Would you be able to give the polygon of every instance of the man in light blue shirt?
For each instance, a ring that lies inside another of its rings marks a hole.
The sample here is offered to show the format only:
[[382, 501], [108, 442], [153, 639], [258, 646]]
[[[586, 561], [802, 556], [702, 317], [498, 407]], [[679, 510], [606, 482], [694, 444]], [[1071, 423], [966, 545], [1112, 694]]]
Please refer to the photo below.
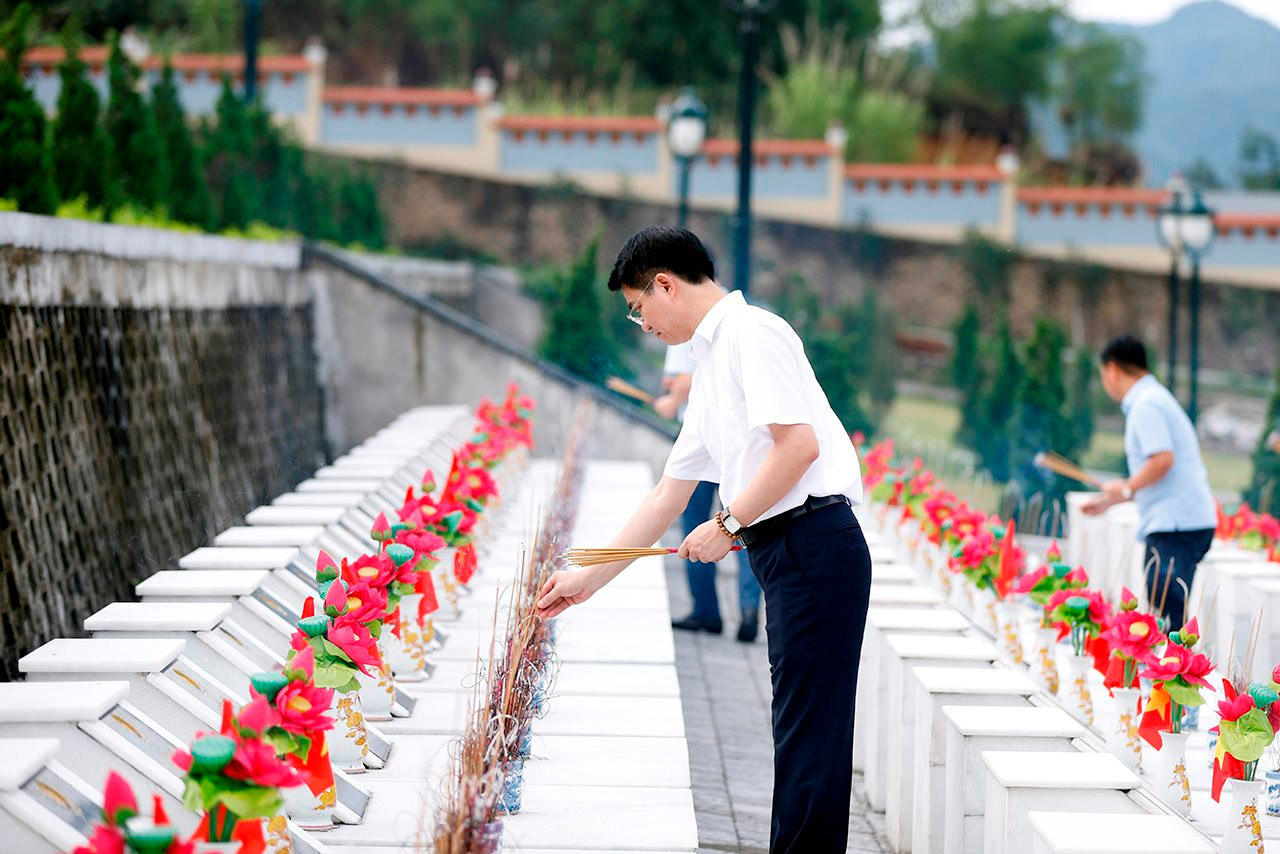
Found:
[[1144, 539], [1147, 595], [1154, 608], [1163, 601], [1162, 613], [1170, 620], [1170, 630], [1182, 627], [1186, 600], [1197, 566], [1210, 547], [1216, 525], [1216, 507], [1210, 489], [1194, 425], [1172, 394], [1149, 372], [1145, 346], [1134, 337], [1124, 336], [1111, 340], [1101, 354], [1100, 378], [1109, 397], [1119, 402], [1125, 417], [1124, 443], [1129, 477], [1102, 484], [1102, 495], [1083, 506], [1084, 512], [1094, 516], [1123, 501], [1135, 500], [1140, 514], [1139, 538]]

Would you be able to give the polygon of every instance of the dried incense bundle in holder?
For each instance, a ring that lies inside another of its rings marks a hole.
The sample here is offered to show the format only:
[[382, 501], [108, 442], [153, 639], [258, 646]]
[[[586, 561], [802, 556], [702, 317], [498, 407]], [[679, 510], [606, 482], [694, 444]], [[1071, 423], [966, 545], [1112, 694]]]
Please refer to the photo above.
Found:
[[1059, 475], [1092, 486], [1101, 486], [1101, 481], [1070, 460], [1052, 451], [1038, 453], [1035, 457], [1034, 463]]
[[[645, 557], [675, 554], [679, 549], [656, 547], [654, 548], [572, 548], [567, 550], [565, 555], [568, 562], [578, 566], [586, 567], [626, 560], [634, 560]], [[735, 551], [741, 550], [742, 546], [735, 546], [730, 550]]]
[[609, 377], [606, 381], [606, 387], [616, 392], [639, 401], [647, 404], [651, 403], [654, 399], [653, 395], [637, 387], [618, 377]]

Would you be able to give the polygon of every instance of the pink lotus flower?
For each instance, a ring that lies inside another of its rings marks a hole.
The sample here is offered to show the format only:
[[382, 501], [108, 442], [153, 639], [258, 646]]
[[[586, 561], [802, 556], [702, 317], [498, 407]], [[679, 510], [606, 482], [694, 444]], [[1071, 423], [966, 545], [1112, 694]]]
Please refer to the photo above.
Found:
[[311, 682], [314, 678], [314, 651], [309, 644], [304, 643], [302, 647], [289, 663], [287, 670], [300, 671], [303, 675], [301, 680], [291, 678], [291, 681]]
[[327, 633], [327, 639], [342, 650], [364, 675], [369, 676], [376, 675], [367, 668], [377, 668], [382, 664], [375, 640], [364, 625], [340, 617], [331, 624]]
[[221, 772], [232, 779], [243, 780], [258, 786], [287, 788], [302, 785], [303, 781], [294, 767], [278, 758], [274, 747], [267, 743], [258, 739], [247, 739], [240, 742], [230, 763]]
[[1015, 581], [1012, 590], [1013, 593], [1023, 595], [1030, 593], [1037, 583], [1046, 578], [1050, 571], [1048, 567], [1043, 565], [1036, 570], [1021, 576]]
[[1065, 578], [1067, 583], [1083, 587], [1088, 585], [1089, 581], [1088, 575], [1083, 567], [1077, 567], [1069, 572]]
[[1231, 722], [1237, 720], [1255, 707], [1255, 703], [1248, 691], [1218, 702], [1218, 707], [1221, 720]]
[[1055, 539], [1051, 544], [1046, 553], [1045, 559], [1046, 563], [1056, 563], [1062, 561], [1062, 554], [1058, 543]]
[[129, 783], [115, 771], [109, 771], [104, 791], [103, 811], [105, 817], [111, 825], [120, 825], [129, 818], [138, 815], [138, 807], [135, 795]]
[[87, 846], [79, 846], [74, 849], [73, 854], [128, 854], [122, 832], [112, 825], [98, 825], [94, 829]]
[[240, 728], [259, 735], [279, 723], [278, 716], [265, 696], [256, 693], [253, 699], [242, 708], [237, 716], [236, 721]]
[[336, 579], [329, 586], [324, 597], [324, 609], [331, 617], [342, 613], [346, 605], [347, 593], [344, 582], [340, 579]]
[[364, 624], [381, 619], [386, 615], [388, 598], [385, 590], [365, 583], [358, 583], [350, 586], [346, 593], [345, 610], [342, 619]]
[[1213, 665], [1206, 656], [1192, 652], [1181, 645], [1171, 643], [1166, 646], [1165, 654], [1157, 660], [1154, 656], [1146, 660], [1147, 668], [1140, 675], [1144, 678], [1159, 682], [1166, 682], [1179, 677], [1189, 685], [1198, 685], [1209, 688], [1213, 687], [1204, 679], [1213, 669]]
[[326, 552], [321, 550], [317, 558], [315, 572], [318, 579], [327, 580], [338, 577], [339, 571], [337, 564], [331, 556]]
[[1115, 616], [1103, 636], [1114, 650], [1138, 661], [1145, 661], [1150, 655], [1151, 649], [1165, 639], [1155, 617], [1150, 614], [1133, 611], [1125, 611]]
[[1122, 588], [1119, 604], [1120, 611], [1134, 611], [1139, 605], [1136, 595], [1126, 586]]
[[326, 688], [319, 688], [309, 682], [299, 682], [295, 681], [288, 684], [281, 689], [276, 698], [276, 703], [280, 727], [291, 733], [304, 734], [331, 729], [335, 721], [325, 713], [332, 707], [335, 690]]
[[390, 528], [390, 524], [384, 512], [380, 512], [374, 522], [371, 532], [375, 540], [382, 539], [389, 534]]
[[352, 583], [362, 583], [377, 587], [386, 587], [395, 580], [397, 574], [395, 564], [381, 552], [378, 556], [362, 555], [353, 563], [348, 564], [345, 568], [344, 576], [349, 575], [355, 579]]

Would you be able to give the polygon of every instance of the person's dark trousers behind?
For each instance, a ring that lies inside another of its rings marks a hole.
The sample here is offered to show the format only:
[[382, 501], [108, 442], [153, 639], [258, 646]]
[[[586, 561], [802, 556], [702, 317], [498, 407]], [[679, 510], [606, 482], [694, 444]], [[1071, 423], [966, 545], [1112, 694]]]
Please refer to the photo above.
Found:
[[[686, 560], [686, 572], [693, 603], [691, 618], [708, 631], [719, 633], [723, 627], [716, 586], [716, 564]], [[749, 559], [746, 552], [739, 552], [738, 557], [740, 563], [739, 576], [739, 606], [744, 620], [751, 623], [750, 638], [739, 635], [739, 640], [755, 640], [755, 621], [759, 610], [761, 590], [751, 569], [744, 565]], [[717, 484], [703, 481], [695, 489], [681, 518], [686, 536], [699, 525], [711, 518], [710, 509], [717, 490]]]
[[[1164, 607], [1161, 613], [1170, 619], [1169, 631], [1182, 628], [1187, 592], [1190, 590], [1198, 563], [1203, 559], [1212, 544], [1214, 529], [1199, 530], [1149, 533], [1146, 538], [1144, 559], [1146, 589], [1154, 610], [1164, 596]], [[1164, 590], [1172, 567], [1172, 576], [1168, 581], [1167, 596]], [[1185, 591], [1179, 581], [1186, 585]]]
[[751, 565], [763, 588], [766, 605], [766, 633], [773, 691], [774, 776], [770, 854], [844, 854], [847, 844], [852, 775], [852, 746], [856, 681], [871, 582], [871, 564], [864, 536], [848, 504], [833, 504], [792, 520], [777, 536], [750, 544]]

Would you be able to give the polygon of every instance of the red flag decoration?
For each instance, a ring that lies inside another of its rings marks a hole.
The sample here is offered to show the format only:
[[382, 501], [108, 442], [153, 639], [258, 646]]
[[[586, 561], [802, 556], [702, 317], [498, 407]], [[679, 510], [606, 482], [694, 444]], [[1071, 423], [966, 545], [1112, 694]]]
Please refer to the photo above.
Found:
[[318, 797], [335, 785], [335, 780], [326, 741], [323, 731], [314, 731], [307, 734], [311, 739], [311, 747], [305, 759], [289, 753], [286, 758], [289, 764], [299, 772], [312, 794]]
[[[1217, 803], [1220, 799], [1221, 790], [1227, 779], [1244, 777], [1244, 764], [1226, 751], [1224, 742], [1220, 736], [1216, 743], [1214, 756], [1211, 789], [1211, 796]], [[1234, 686], [1228, 679], [1222, 679], [1224, 694], [1227, 704], [1238, 696]], [[1220, 703], [1218, 708], [1222, 709], [1226, 703]], [[1210, 731], [1219, 731], [1218, 726]]]
[[423, 571], [417, 574], [415, 589], [422, 597], [419, 603], [418, 616], [419, 626], [428, 615], [439, 609], [439, 604], [431, 572]]
[[1018, 574], [1018, 569], [1013, 553], [1013, 542], [1016, 528], [1015, 521], [1011, 518], [1008, 523], [1001, 545], [999, 559], [999, 567], [995, 583], [997, 595], [1002, 598], [1008, 593]]
[[301, 615], [303, 619], [315, 616], [315, 597], [308, 596], [303, 605]]
[[1111, 665], [1111, 646], [1105, 638], [1098, 636], [1088, 641], [1086, 652], [1094, 659], [1094, 668], [1105, 677]]
[[1140, 735], [1157, 750], [1161, 749], [1162, 743], [1161, 731], [1169, 731], [1171, 724], [1171, 699], [1162, 682], [1155, 684], [1144, 710], [1138, 727]]
[[477, 558], [474, 545], [469, 544], [457, 548], [454, 555], [454, 575], [459, 583], [466, 585], [473, 576], [477, 566]]

